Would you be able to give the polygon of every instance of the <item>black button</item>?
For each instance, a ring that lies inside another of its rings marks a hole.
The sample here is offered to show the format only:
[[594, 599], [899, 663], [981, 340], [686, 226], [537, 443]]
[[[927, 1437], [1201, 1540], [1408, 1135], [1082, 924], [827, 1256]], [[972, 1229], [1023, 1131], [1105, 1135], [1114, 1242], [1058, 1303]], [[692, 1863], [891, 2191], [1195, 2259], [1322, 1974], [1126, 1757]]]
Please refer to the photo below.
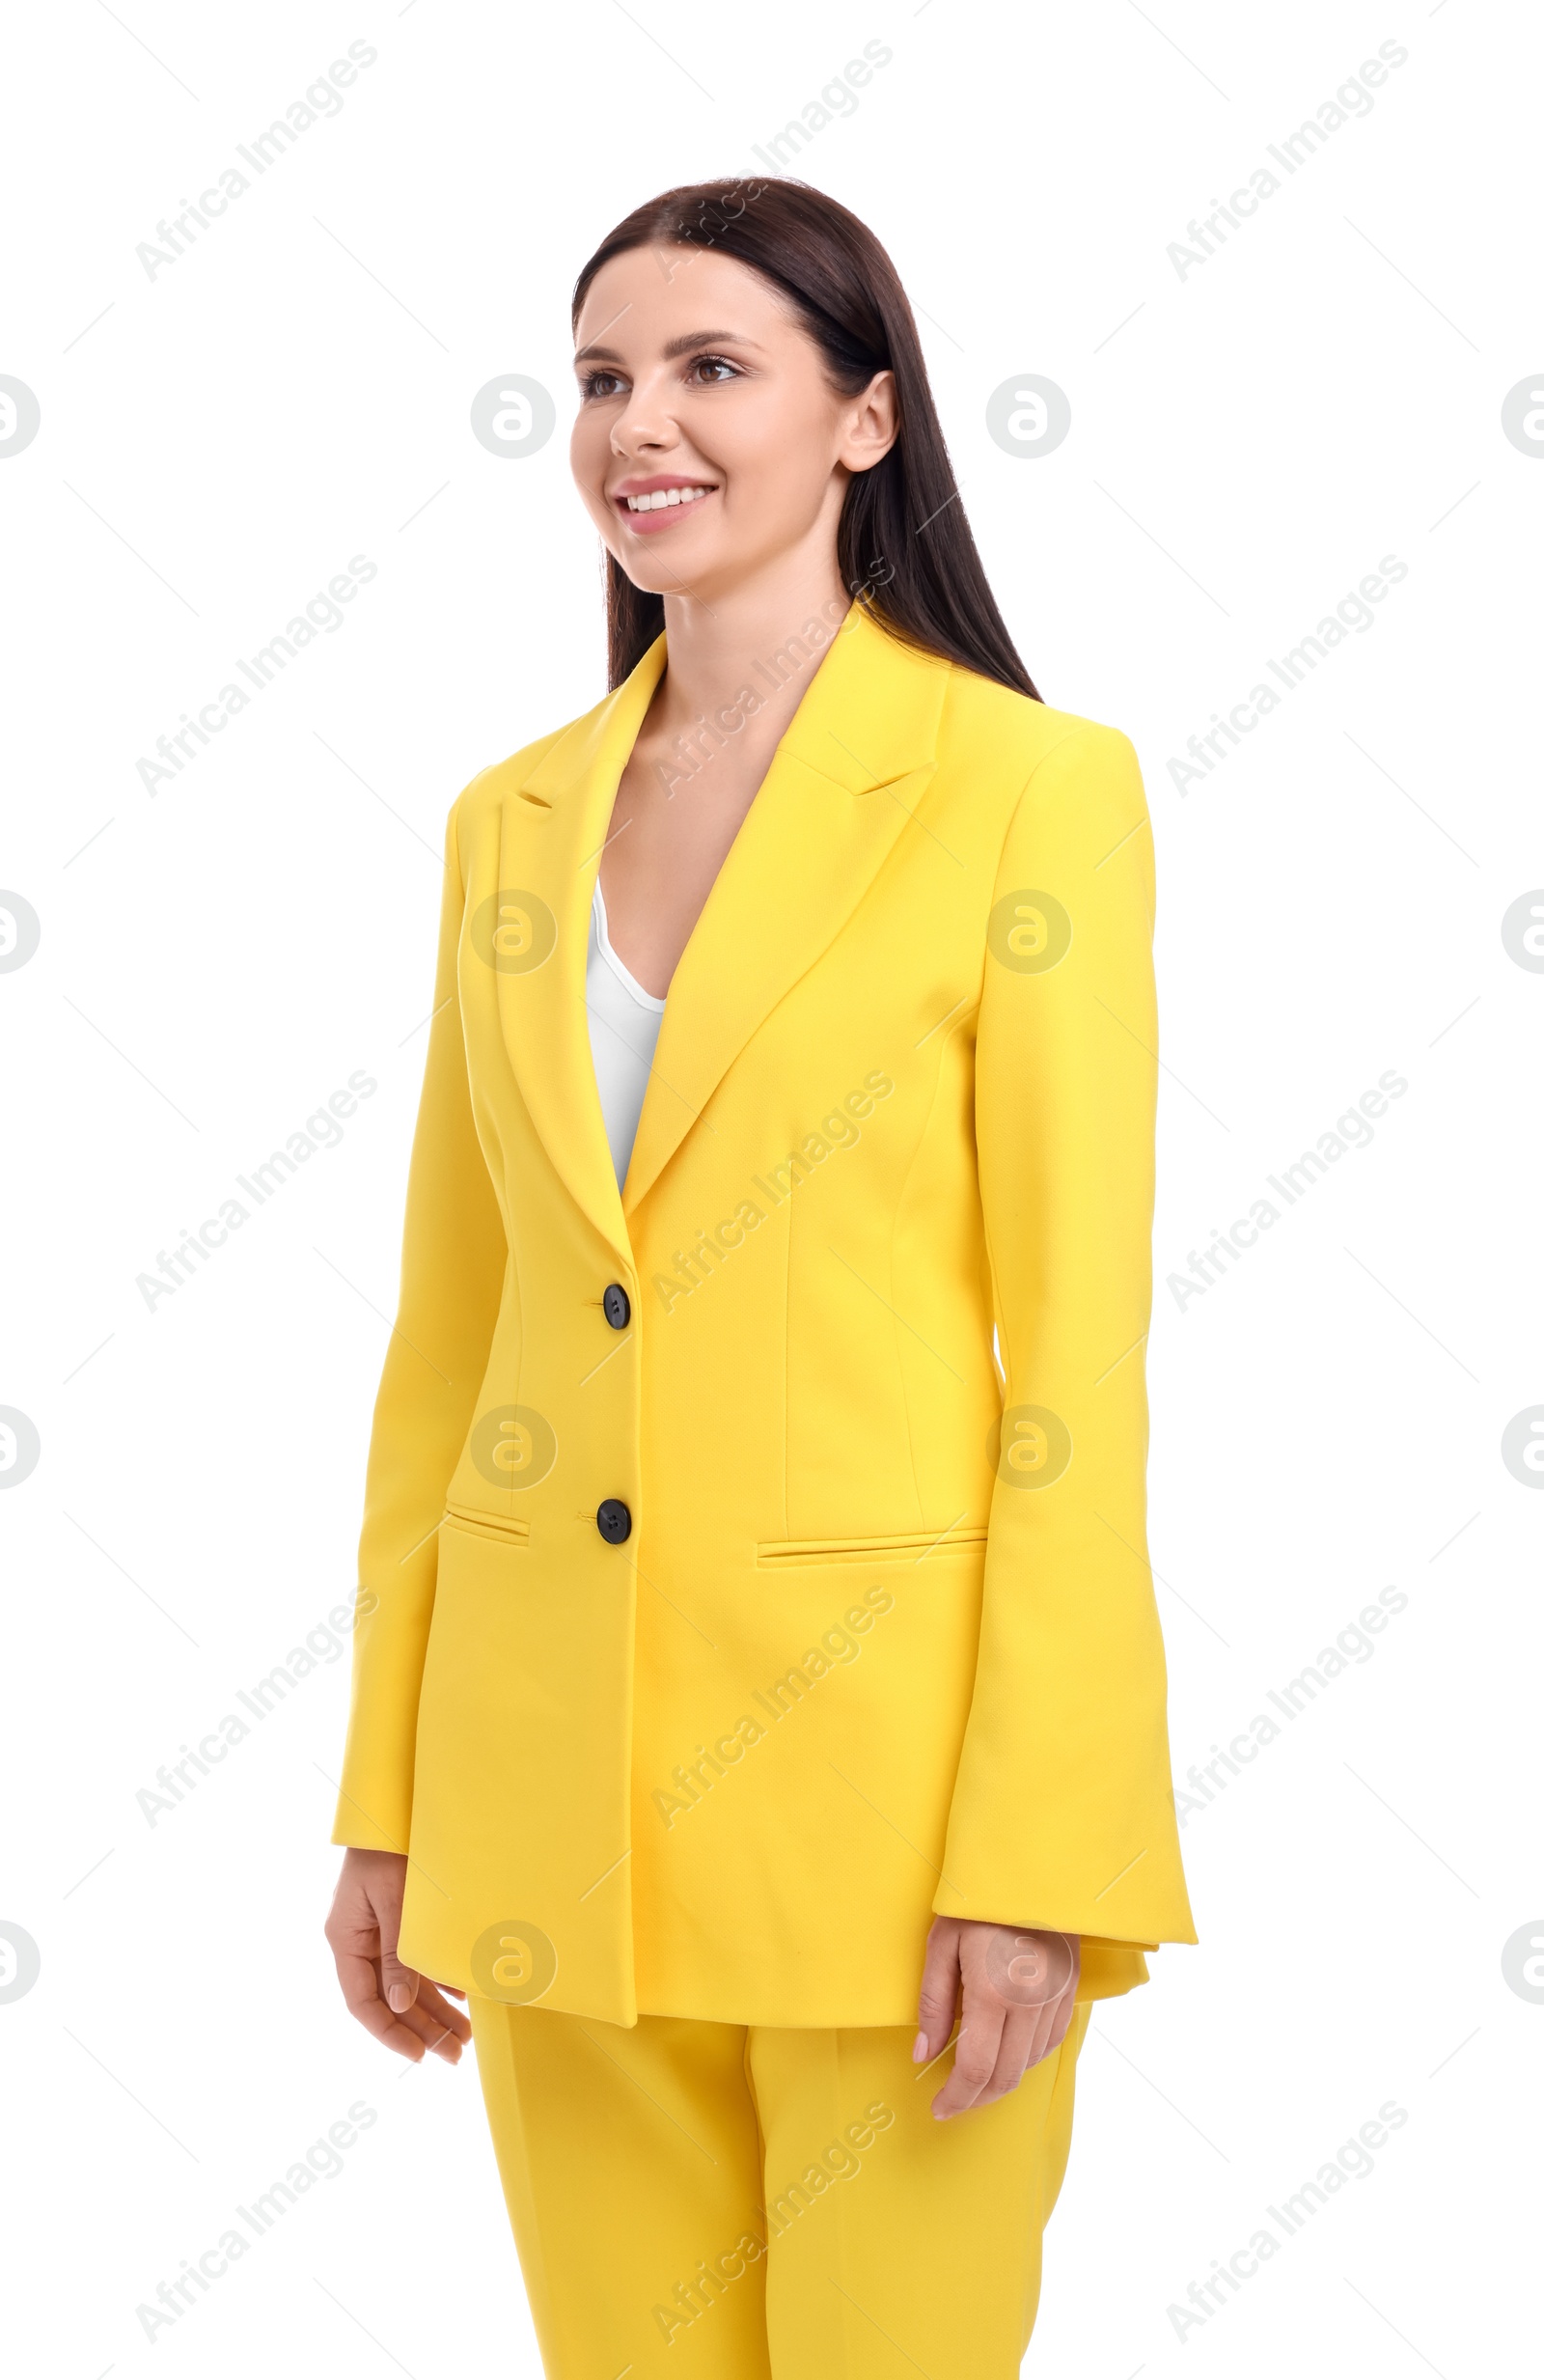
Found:
[[626, 1327], [630, 1319], [630, 1302], [624, 1289], [620, 1284], [614, 1283], [605, 1287], [602, 1302], [605, 1318], [612, 1328], [620, 1331]]
[[596, 1526], [604, 1540], [612, 1544], [620, 1544], [631, 1535], [632, 1517], [627, 1504], [617, 1499], [606, 1499], [600, 1503], [596, 1515]]

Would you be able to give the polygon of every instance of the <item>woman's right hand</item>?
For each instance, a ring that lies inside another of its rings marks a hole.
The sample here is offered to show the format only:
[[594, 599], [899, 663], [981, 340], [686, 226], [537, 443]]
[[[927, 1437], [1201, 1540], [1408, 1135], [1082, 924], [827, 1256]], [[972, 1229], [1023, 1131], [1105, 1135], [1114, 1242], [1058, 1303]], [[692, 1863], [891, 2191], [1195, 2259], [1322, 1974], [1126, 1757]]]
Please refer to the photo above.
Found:
[[450, 2004], [436, 1983], [400, 1964], [397, 1952], [407, 1865], [406, 1856], [347, 1847], [325, 1928], [345, 1999], [352, 2015], [392, 2050], [419, 2063], [427, 2049], [455, 2064], [472, 2031], [465, 2012]]

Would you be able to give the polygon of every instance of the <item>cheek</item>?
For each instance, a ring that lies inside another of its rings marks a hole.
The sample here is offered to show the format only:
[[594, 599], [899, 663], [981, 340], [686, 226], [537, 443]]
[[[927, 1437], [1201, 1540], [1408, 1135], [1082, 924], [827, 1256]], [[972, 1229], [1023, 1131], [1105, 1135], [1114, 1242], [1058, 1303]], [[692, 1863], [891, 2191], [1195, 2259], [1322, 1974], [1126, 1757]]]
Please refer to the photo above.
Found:
[[614, 414], [601, 406], [590, 410], [581, 402], [573, 421], [569, 442], [570, 464], [576, 483], [586, 492], [599, 492], [611, 466], [610, 422]]
[[814, 516], [831, 483], [831, 425], [791, 392], [760, 391], [731, 418], [703, 424], [700, 452], [723, 477], [729, 502], [724, 512], [743, 531], [806, 526]]
[[612, 510], [603, 493], [613, 461], [606, 424], [597, 416], [581, 413], [574, 425], [569, 441], [569, 464], [573, 482], [590, 513], [604, 532], [614, 527]]

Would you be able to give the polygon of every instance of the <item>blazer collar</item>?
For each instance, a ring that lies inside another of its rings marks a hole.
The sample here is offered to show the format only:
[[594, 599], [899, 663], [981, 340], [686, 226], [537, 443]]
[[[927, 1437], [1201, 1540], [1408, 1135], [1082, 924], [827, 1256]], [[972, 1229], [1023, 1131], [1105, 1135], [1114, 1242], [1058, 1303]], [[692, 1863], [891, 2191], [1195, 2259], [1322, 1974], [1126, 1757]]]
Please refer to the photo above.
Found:
[[550, 957], [532, 970], [499, 975], [501, 1016], [511, 1062], [538, 1132], [578, 1204], [621, 1257], [633, 1260], [628, 1220], [699, 1120], [718, 1084], [773, 1008], [835, 939], [903, 832], [932, 768], [950, 664], [898, 644], [854, 602], [814, 672], [706, 900], [672, 981], [625, 1184], [619, 1195], [594, 1080], [585, 999], [590, 906], [618, 785], [667, 661], [663, 633], [620, 686], [558, 738], [505, 804], [500, 881], [536, 895], [557, 925]]

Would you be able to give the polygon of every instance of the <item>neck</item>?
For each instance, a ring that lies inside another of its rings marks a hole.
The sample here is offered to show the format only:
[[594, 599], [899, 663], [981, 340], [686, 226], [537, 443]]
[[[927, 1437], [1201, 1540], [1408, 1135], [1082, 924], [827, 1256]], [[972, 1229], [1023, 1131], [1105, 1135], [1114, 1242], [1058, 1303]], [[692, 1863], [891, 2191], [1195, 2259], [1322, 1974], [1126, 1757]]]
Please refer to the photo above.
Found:
[[733, 703], [748, 687], [761, 699], [756, 724], [776, 742], [792, 715], [849, 607], [833, 551], [814, 561], [794, 556], [776, 572], [763, 574], [727, 594], [715, 590], [710, 602], [688, 593], [664, 597], [668, 664], [654, 700], [654, 725], [666, 737]]

